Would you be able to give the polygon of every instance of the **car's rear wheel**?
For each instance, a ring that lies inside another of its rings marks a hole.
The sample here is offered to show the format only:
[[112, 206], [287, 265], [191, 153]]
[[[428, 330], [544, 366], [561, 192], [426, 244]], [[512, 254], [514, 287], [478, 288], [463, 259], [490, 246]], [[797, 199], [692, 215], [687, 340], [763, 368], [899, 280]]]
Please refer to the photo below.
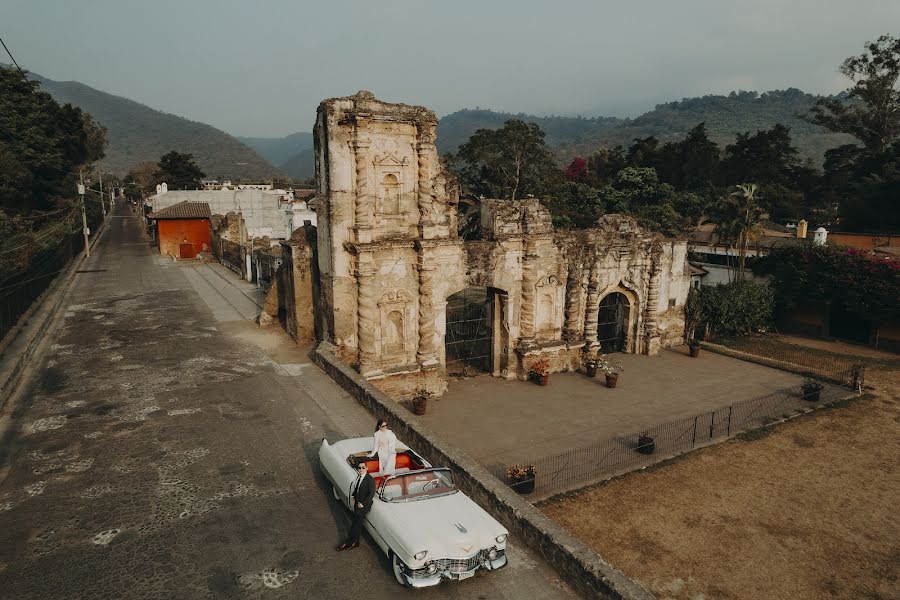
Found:
[[408, 581], [402, 571], [401, 563], [396, 554], [392, 552], [391, 554], [392, 560], [393, 571], [396, 579], [402, 586], [407, 587], [410, 585]]

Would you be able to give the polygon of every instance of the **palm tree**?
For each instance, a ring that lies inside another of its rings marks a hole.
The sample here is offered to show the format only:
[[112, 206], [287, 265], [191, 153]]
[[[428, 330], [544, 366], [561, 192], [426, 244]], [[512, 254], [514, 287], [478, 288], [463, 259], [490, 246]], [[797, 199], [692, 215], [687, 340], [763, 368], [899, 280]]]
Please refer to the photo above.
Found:
[[763, 209], [758, 205], [756, 197], [757, 184], [738, 184], [736, 190], [726, 197], [709, 220], [716, 224], [715, 233], [717, 238], [727, 243], [730, 249], [736, 248], [738, 252], [738, 280], [744, 280], [746, 256], [750, 244], [758, 238], [762, 230], [762, 221], [765, 215]]

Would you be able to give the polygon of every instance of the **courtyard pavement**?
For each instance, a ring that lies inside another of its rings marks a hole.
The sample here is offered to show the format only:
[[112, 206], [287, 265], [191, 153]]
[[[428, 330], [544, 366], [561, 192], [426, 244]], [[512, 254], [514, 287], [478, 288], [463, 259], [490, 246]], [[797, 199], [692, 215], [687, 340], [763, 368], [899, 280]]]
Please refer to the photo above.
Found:
[[349, 516], [334, 500], [319, 470], [317, 456], [320, 440], [372, 435], [374, 418], [307, 359], [308, 349], [297, 348], [276, 326], [260, 330], [253, 322], [260, 305], [250, 286], [216, 266], [163, 259], [148, 245], [139, 218], [119, 208], [77, 276], [23, 380], [19, 394], [5, 403], [0, 419], [0, 597], [22, 600], [70, 599], [419, 598], [561, 599], [574, 597], [549, 566], [511, 540], [507, 569], [417, 592], [401, 588], [394, 580], [387, 560], [368, 539], [356, 551], [337, 553], [333, 550], [349, 527]]
[[553, 373], [544, 388], [531, 382], [499, 379], [484, 375], [466, 379], [451, 379], [448, 393], [429, 402], [425, 422], [437, 432], [489, 468], [519, 463], [544, 457], [623, 434], [635, 433], [644, 428], [719, 408], [738, 401], [761, 396], [786, 388], [799, 386], [802, 378], [793, 374], [704, 351], [695, 360], [688, 356], [686, 347], [663, 351], [657, 356], [615, 354], [610, 357], [623, 365], [616, 389], [606, 388], [603, 373], [592, 379], [581, 373]]

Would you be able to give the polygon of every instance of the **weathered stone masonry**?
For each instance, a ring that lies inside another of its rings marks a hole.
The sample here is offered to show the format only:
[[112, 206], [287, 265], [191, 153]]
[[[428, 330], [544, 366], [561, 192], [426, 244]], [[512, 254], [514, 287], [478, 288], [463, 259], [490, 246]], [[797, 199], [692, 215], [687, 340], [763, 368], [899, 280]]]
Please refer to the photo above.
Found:
[[447, 298], [469, 287], [488, 288], [491, 300], [491, 373], [505, 378], [524, 377], [531, 363], [541, 356], [549, 358], [554, 370], [576, 369], [588, 354], [599, 352], [598, 316], [602, 300], [615, 291], [625, 296], [624, 351], [650, 354], [683, 341], [683, 307], [689, 287], [685, 242], [664, 239], [641, 230], [629, 216], [605, 215], [591, 231], [554, 232], [549, 214], [536, 198], [516, 201], [485, 200], [480, 203], [482, 238], [471, 242], [457, 236], [456, 211], [458, 197], [434, 150], [436, 115], [423, 107], [384, 103], [365, 91], [354, 96], [327, 100], [319, 106], [315, 128], [319, 217], [317, 240], [320, 333], [369, 380], [396, 395], [404, 396], [421, 387], [440, 393], [445, 387]]

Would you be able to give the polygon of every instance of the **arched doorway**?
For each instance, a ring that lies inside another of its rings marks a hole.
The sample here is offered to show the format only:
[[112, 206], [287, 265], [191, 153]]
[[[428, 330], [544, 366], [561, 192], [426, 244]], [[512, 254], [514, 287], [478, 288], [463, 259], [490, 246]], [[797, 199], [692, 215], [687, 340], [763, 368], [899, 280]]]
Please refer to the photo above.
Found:
[[469, 287], [448, 297], [446, 307], [445, 352], [446, 371], [450, 375], [467, 374], [473, 371], [491, 373], [497, 370], [499, 360], [499, 347], [502, 335], [496, 335], [500, 328], [503, 292], [492, 288], [482, 287]]
[[602, 353], [622, 352], [626, 350], [630, 305], [627, 297], [619, 292], [612, 292], [603, 298], [600, 303], [598, 321], [598, 340]]

